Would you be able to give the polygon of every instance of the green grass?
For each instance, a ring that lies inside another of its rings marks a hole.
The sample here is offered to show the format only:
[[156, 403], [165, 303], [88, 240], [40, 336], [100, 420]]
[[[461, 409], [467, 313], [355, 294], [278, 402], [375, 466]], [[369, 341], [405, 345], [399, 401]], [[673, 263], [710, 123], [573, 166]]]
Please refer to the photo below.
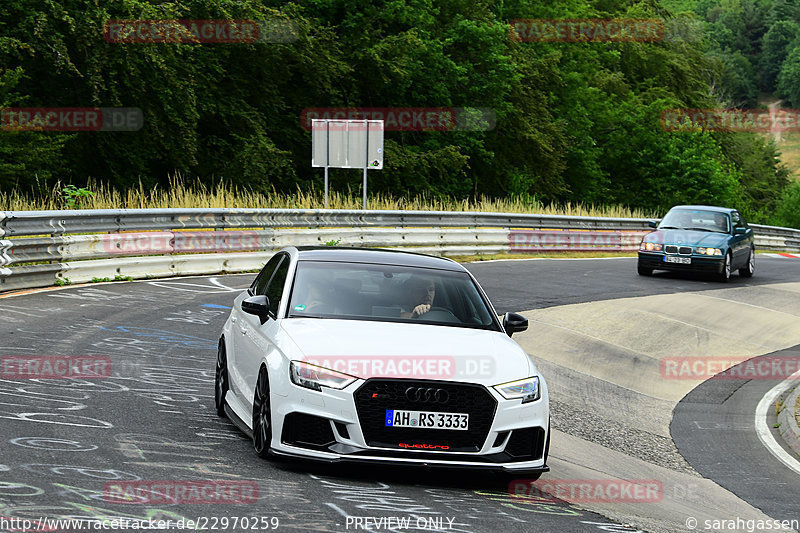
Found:
[[780, 159], [789, 170], [791, 174], [790, 178], [796, 181], [800, 181], [800, 132], [784, 132], [782, 140], [778, 145], [778, 148], [781, 153]]

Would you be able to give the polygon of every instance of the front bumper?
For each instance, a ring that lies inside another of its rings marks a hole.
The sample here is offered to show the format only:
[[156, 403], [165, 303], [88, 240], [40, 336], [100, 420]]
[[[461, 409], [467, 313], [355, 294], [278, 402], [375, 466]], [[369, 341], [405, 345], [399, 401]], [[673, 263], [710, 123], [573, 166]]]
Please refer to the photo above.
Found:
[[702, 256], [696, 255], [679, 257], [688, 257], [692, 260], [690, 264], [670, 263], [664, 261], [665, 254], [662, 252], [639, 252], [638, 253], [638, 266], [644, 268], [656, 270], [666, 270], [683, 272], [706, 273], [713, 274], [720, 273], [725, 256]]
[[[478, 444], [475, 452], [446, 451], [412, 448], [423, 445], [418, 437], [426, 431], [415, 428], [396, 428], [398, 433], [394, 442], [374, 446], [368, 443], [357, 406], [356, 393], [367, 382], [360, 380], [344, 390], [325, 389], [319, 392], [292, 385], [287, 396], [271, 395], [273, 424], [272, 453], [279, 456], [288, 456], [326, 462], [380, 463], [390, 465], [409, 465], [458, 469], [474, 469], [521, 473], [539, 473], [547, 471], [545, 450], [548, 434], [549, 411], [546, 384], [542, 385], [542, 396], [539, 400], [522, 405], [521, 400], [506, 400], [491, 388], [483, 388], [497, 403], [490, 422], [482, 433], [475, 433]], [[434, 446], [448, 441], [440, 440], [426, 443]], [[408, 385], [419, 384], [414, 380], [408, 380]], [[440, 382], [444, 387], [448, 382]]]
[[514, 473], [522, 475], [549, 472], [550, 468], [542, 461], [538, 461], [542, 464], [480, 462], [468, 459], [443, 461], [434, 458], [398, 457], [389, 457], [377, 454], [368, 450], [360, 450], [354, 447], [352, 451], [344, 451], [332, 454], [307, 454], [305, 449], [293, 449], [282, 445], [279, 449], [270, 449], [271, 454], [280, 457], [300, 458], [317, 462], [329, 463], [382, 464], [388, 466], [405, 466], [428, 467], [459, 470], [480, 470], [494, 472]]

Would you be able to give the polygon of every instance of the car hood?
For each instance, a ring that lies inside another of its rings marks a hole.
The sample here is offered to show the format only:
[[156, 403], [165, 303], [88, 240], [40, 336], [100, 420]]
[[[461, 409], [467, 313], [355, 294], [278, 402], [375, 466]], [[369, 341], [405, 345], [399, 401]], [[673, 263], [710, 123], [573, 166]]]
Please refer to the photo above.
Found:
[[296, 358], [363, 378], [375, 377], [464, 381], [491, 386], [538, 374], [532, 362], [520, 346], [501, 332], [446, 326], [353, 320], [292, 318], [282, 320], [282, 327], [302, 353]]
[[721, 233], [716, 233], [691, 230], [657, 230], [650, 233], [645, 236], [644, 242], [650, 242], [666, 244], [671, 244], [723, 248], [727, 245], [729, 235]]

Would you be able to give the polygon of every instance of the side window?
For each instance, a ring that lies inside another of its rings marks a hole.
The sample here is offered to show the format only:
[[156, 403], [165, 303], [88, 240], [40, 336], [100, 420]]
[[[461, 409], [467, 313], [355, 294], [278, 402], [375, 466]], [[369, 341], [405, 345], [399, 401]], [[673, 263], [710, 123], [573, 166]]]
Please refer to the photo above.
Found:
[[262, 269], [254, 281], [250, 288], [250, 292], [254, 295], [261, 295], [265, 294], [267, 285], [280, 261], [283, 257], [283, 254], [275, 254]]
[[277, 317], [278, 310], [280, 303], [283, 291], [287, 278], [290, 261], [287, 257], [276, 270], [274, 275], [267, 288], [266, 293], [269, 300], [270, 310], [273, 316]]

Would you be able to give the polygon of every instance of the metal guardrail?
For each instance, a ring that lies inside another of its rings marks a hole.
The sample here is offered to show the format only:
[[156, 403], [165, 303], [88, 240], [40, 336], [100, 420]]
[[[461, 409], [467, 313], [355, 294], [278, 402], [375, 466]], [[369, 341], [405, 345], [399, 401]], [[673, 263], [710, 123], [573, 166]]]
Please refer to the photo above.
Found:
[[[131, 277], [138, 278], [245, 271], [259, 269], [276, 250], [287, 245], [318, 245], [334, 240], [345, 246], [404, 248], [439, 255], [463, 255], [569, 250], [600, 250], [631, 251], [637, 248], [641, 236], [649, 230], [646, 219], [553, 216], [511, 213], [261, 209], [150, 209], [146, 210], [105, 210], [0, 212], [0, 290], [49, 286], [58, 281], [85, 282], [97, 278]], [[800, 251], [800, 230], [754, 225], [758, 246], [781, 251]]]

